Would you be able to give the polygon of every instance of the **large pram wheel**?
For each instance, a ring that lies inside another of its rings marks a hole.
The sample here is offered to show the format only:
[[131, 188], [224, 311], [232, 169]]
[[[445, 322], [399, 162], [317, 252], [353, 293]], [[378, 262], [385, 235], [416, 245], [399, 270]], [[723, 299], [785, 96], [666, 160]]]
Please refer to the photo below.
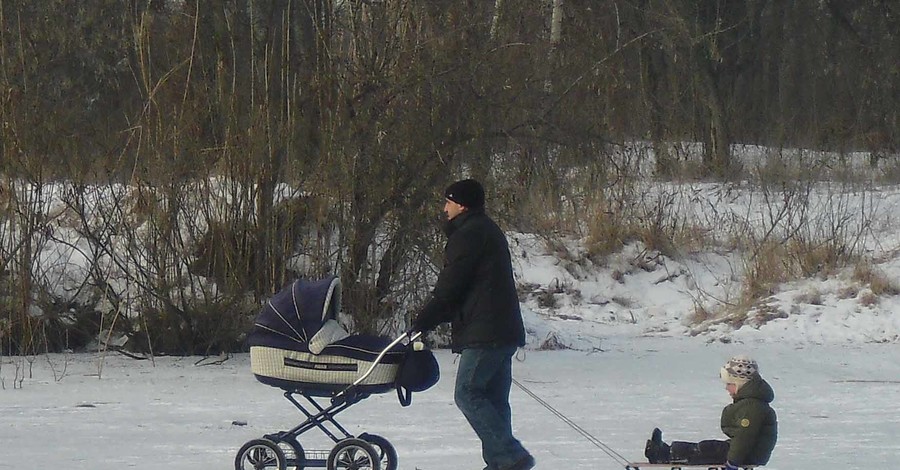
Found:
[[339, 441], [331, 451], [326, 462], [326, 470], [382, 470], [378, 456], [379, 455], [372, 445], [363, 439], [355, 438], [349, 438]]
[[380, 464], [381, 470], [398, 470], [398, 456], [396, 450], [388, 440], [378, 435], [366, 433], [357, 436], [372, 445], [376, 452]]
[[267, 469], [286, 470], [286, 458], [283, 452], [279, 446], [269, 439], [254, 439], [244, 444], [238, 452], [235, 461], [235, 470], [263, 470]]

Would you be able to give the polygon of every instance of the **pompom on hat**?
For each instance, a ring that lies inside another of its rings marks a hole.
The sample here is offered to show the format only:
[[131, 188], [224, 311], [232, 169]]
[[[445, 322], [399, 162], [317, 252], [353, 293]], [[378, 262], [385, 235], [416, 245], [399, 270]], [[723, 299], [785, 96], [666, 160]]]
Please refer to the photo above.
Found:
[[739, 388], [748, 382], [759, 373], [759, 368], [757, 362], [753, 359], [745, 355], [739, 355], [731, 358], [720, 370], [720, 377], [726, 384], [730, 383], [734, 384]]
[[485, 202], [485, 194], [482, 185], [477, 181], [473, 179], [465, 179], [456, 182], [447, 187], [445, 191], [445, 197], [449, 200], [471, 209], [475, 209], [483, 207]]

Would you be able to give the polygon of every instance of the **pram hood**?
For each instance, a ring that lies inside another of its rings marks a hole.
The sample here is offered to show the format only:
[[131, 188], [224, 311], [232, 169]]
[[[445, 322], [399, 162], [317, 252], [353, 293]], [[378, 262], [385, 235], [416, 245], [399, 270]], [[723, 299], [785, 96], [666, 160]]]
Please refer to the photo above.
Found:
[[248, 345], [253, 346], [267, 346], [299, 351], [310, 351], [317, 354], [327, 345], [347, 337], [348, 333], [336, 322], [337, 315], [341, 307], [341, 286], [339, 278], [332, 276], [314, 281], [299, 279], [293, 282], [271, 298], [257, 316], [253, 329], [248, 338]]

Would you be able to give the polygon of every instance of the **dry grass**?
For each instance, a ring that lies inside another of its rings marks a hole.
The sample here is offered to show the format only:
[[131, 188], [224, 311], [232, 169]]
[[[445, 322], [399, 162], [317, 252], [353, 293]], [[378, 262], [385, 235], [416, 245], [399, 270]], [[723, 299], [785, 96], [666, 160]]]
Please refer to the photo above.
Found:
[[815, 288], [814, 288], [801, 293], [794, 297], [794, 302], [807, 304], [814, 305], [824, 305], [823, 296], [821, 291]]
[[684, 220], [672, 206], [670, 198], [663, 197], [659, 200], [645, 204], [638, 201], [624, 205], [629, 209], [617, 211], [602, 203], [589, 213], [596, 214], [588, 223], [587, 249], [591, 259], [602, 259], [618, 251], [625, 245], [634, 241], [640, 241], [648, 251], [655, 251], [673, 258], [678, 258], [681, 254], [698, 252], [712, 246], [711, 230], [691, 221]]
[[693, 310], [688, 319], [691, 325], [698, 325], [704, 323], [713, 319], [716, 317], [716, 313], [699, 302], [695, 302]]
[[858, 297], [858, 301], [861, 306], [869, 307], [873, 307], [879, 303], [880, 297], [870, 290], [866, 290], [861, 293]]
[[742, 292], [742, 299], [741, 304], [750, 305], [756, 300], [764, 298], [774, 294], [776, 286], [792, 278], [791, 267], [786, 257], [785, 246], [771, 243], [763, 246], [758, 250], [756, 256], [751, 259], [745, 269], [745, 274]]
[[601, 208], [593, 213], [597, 215], [589, 221], [586, 248], [590, 258], [596, 260], [604, 259], [609, 255], [618, 251], [629, 241], [640, 239], [637, 229], [633, 224], [618, 216]]
[[838, 290], [837, 295], [838, 299], [846, 300], [845, 299], [855, 298], [859, 295], [860, 289], [858, 285], [854, 284], [842, 287]]
[[[798, 240], [792, 240], [785, 244], [765, 243], [757, 249], [756, 256], [749, 260], [746, 270], [742, 295], [742, 303], [749, 305], [776, 292], [777, 286], [783, 283], [815, 276], [827, 277], [835, 275], [839, 269], [854, 261], [855, 257], [846, 253], [840, 245], [826, 243], [816, 244]], [[813, 294], [807, 297], [813, 299]]]
[[537, 349], [540, 351], [548, 351], [570, 349], [555, 333], [551, 332], [540, 344]]
[[853, 261], [853, 256], [847, 253], [843, 246], [833, 243], [814, 243], [804, 240], [792, 240], [787, 244], [786, 253], [790, 258], [797, 276], [802, 277], [809, 277], [817, 275], [826, 276], [834, 275], [838, 269]]
[[900, 294], [900, 286], [889, 277], [881, 270], [869, 263], [859, 263], [854, 266], [852, 279], [868, 286], [874, 296], [894, 296]]

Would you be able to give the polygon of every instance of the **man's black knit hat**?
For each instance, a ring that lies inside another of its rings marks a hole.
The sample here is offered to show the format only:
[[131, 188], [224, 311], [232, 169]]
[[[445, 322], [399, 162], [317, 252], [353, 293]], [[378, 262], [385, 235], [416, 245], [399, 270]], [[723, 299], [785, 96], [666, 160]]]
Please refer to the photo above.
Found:
[[473, 179], [465, 179], [456, 182], [447, 187], [445, 191], [445, 197], [450, 200], [468, 208], [475, 209], [483, 207], [485, 202], [485, 194], [482, 185], [477, 181]]

